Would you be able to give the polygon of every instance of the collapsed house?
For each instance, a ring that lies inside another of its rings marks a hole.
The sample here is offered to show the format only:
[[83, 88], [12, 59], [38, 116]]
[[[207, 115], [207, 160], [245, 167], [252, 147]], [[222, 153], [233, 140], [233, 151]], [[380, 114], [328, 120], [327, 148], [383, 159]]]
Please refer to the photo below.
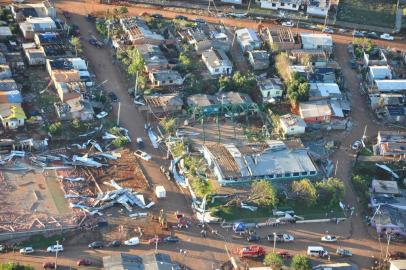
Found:
[[406, 132], [379, 131], [377, 138], [377, 144], [373, 146], [374, 154], [384, 156], [391, 156], [395, 157], [406, 158]]
[[248, 144], [244, 145], [220, 144], [208, 144], [203, 146], [203, 154], [211, 170], [216, 177], [220, 185], [230, 185], [248, 182], [259, 179], [265, 179], [273, 181], [280, 181], [305, 178], [314, 178], [318, 176], [318, 169], [306, 150], [302, 148], [290, 149], [283, 141], [269, 141], [266, 143]]

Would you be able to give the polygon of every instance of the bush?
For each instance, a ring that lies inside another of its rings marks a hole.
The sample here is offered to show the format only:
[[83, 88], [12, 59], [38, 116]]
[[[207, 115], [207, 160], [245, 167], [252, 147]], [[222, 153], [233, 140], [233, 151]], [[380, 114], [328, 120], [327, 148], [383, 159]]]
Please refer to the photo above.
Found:
[[274, 253], [267, 253], [265, 257], [263, 262], [265, 266], [270, 266], [272, 270], [277, 270], [281, 269], [283, 265], [283, 261], [282, 257]]
[[189, 173], [187, 177], [188, 179], [192, 189], [196, 194], [196, 196], [200, 197], [201, 198], [208, 194], [212, 193], [213, 192], [213, 188], [211, 184], [208, 180], [201, 179], [199, 176], [195, 176]]
[[328, 181], [323, 181], [316, 183], [316, 188], [319, 195], [318, 200], [321, 206], [322, 205], [326, 205], [326, 203], [329, 207], [333, 207], [339, 204], [339, 203], [344, 197], [344, 193], [345, 189], [343, 181], [337, 178], [335, 178], [331, 177], [326, 180]]
[[129, 142], [128, 138], [124, 136], [121, 136], [117, 138], [112, 141], [112, 145], [116, 147], [117, 148], [122, 147], [129, 143]]
[[73, 119], [75, 120], [72, 120], [71, 125], [74, 129], [80, 129], [81, 127], [81, 121], [77, 119]]
[[105, 37], [108, 35], [108, 30], [106, 24], [103, 22], [100, 22], [96, 23], [96, 29], [98, 32], [100, 34]]
[[294, 181], [291, 185], [292, 191], [295, 195], [297, 200], [301, 203], [305, 205], [310, 206], [314, 205], [317, 199], [317, 192], [315, 187], [312, 182], [308, 179], [303, 179], [299, 181]]
[[162, 126], [166, 133], [173, 133], [175, 131], [176, 125], [176, 119], [174, 118], [164, 118], [160, 120], [160, 125]]
[[54, 123], [50, 125], [49, 124], [48, 131], [52, 134], [60, 134], [62, 126], [61, 122], [56, 122]]
[[10, 263], [6, 263], [0, 264], [0, 270], [33, 270], [35, 269], [31, 266], [23, 265], [18, 264], [20, 263], [16, 263], [8, 262]]
[[311, 270], [312, 268], [312, 266], [310, 260], [304, 255], [297, 255], [293, 256], [291, 264], [291, 269], [296, 270]]

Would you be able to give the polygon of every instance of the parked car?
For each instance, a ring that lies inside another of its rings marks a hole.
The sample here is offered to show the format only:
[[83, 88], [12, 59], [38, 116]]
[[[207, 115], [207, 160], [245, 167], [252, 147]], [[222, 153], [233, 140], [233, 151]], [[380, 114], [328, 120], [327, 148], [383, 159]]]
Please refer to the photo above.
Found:
[[107, 112], [103, 111], [99, 113], [95, 116], [99, 119], [101, 119], [107, 116], [109, 114]]
[[92, 265], [92, 262], [90, 260], [86, 259], [79, 259], [77, 262], [77, 266], [88, 266]]
[[88, 22], [94, 22], [96, 19], [96, 17], [90, 14], [87, 14], [86, 19]]
[[88, 41], [90, 45], [92, 45], [98, 48], [101, 48], [103, 45], [104, 44], [99, 41], [93, 38], [90, 38]]
[[338, 29], [339, 34], [340, 33], [344, 33], [348, 31], [347, 30], [342, 28]]
[[337, 237], [335, 236], [330, 235], [326, 235], [322, 237], [321, 240], [321, 241], [326, 242], [335, 242], [337, 241]]
[[379, 38], [378, 34], [375, 32], [369, 32], [368, 34], [367, 32], [367, 37], [372, 39], [376, 39]]
[[356, 37], [364, 37], [364, 34], [362, 32], [354, 30], [352, 33], [353, 36]]
[[120, 247], [121, 245], [121, 241], [115, 240], [107, 244], [107, 247]]
[[386, 40], [393, 41], [394, 39], [394, 37], [387, 33], [382, 33], [384, 34], [380, 35], [380, 38], [384, 40]]
[[287, 22], [282, 22], [282, 26], [289, 27], [294, 27], [294, 23], [291, 21], [285, 21]]
[[140, 158], [146, 161], [152, 160], [151, 159], [152, 157], [150, 155], [145, 152], [140, 150], [136, 150], [134, 153], [134, 155], [135, 155]]
[[153, 14], [150, 16], [156, 19], [162, 19], [163, 17], [161, 14], [157, 13]]
[[180, 241], [180, 239], [176, 236], [170, 236], [163, 238], [163, 241], [166, 243], [176, 243]]
[[108, 95], [108, 96], [112, 102], [117, 102], [118, 100], [118, 99], [117, 95], [113, 92], [109, 92]]
[[248, 238], [246, 238], [248, 242], [259, 242], [260, 240], [260, 236], [253, 234], [248, 236], [246, 237]]
[[64, 250], [63, 245], [51, 245], [53, 246], [49, 246], [47, 249], [47, 252], [63, 252]]
[[138, 148], [141, 149], [145, 148], [144, 147], [144, 142], [142, 138], [140, 137], [139, 136], [136, 140]]
[[276, 252], [278, 253], [275, 253], [285, 259], [289, 259], [291, 256], [291, 255], [288, 251], [284, 250], [280, 251]]
[[349, 250], [340, 248], [336, 250], [336, 254], [343, 257], [350, 257], [352, 256], [352, 252]]
[[[288, 234], [269, 234], [267, 237], [268, 241], [285, 242], [292, 242], [294, 241], [294, 237], [292, 235]], [[275, 238], [276, 236], [276, 240]]]
[[357, 63], [355, 59], [351, 59], [350, 61], [349, 59], [349, 62], [351, 69], [356, 69], [357, 67]]
[[361, 149], [362, 147], [362, 142], [359, 140], [357, 140], [353, 142], [351, 146], [351, 149], [355, 151], [357, 151]]
[[149, 243], [147, 244], [151, 244], [162, 243], [163, 241], [164, 240], [160, 237], [154, 237], [152, 238], [147, 241]]
[[206, 21], [204, 19], [200, 18], [197, 18], [193, 20], [197, 23], [203, 24], [206, 24]]
[[46, 269], [55, 269], [55, 262], [44, 262], [43, 264], [43, 268]]
[[34, 253], [34, 249], [31, 247], [25, 247], [23, 248], [22, 248], [19, 250], [20, 254], [25, 254], [23, 255]]
[[187, 20], [189, 19], [185, 16], [181, 15], [177, 15], [175, 18], [175, 19], [180, 20]]
[[0, 245], [0, 252], [3, 253], [7, 252], [7, 249], [5, 245]]
[[138, 237], [134, 237], [129, 239], [125, 241], [124, 240], [124, 245], [131, 246], [137, 245], [141, 242], [140, 241]]
[[96, 241], [91, 243], [87, 246], [90, 248], [97, 249], [102, 248], [104, 247], [104, 243], [100, 241]]
[[326, 27], [322, 30], [323, 33], [327, 33], [332, 34], [334, 33], [334, 30], [332, 28]]

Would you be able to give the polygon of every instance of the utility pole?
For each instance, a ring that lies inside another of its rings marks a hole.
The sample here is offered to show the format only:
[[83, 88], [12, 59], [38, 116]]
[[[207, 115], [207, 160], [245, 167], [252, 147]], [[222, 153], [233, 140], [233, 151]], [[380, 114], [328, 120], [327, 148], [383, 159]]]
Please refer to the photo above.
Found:
[[55, 269], [57, 269], [57, 264], [58, 254], [59, 246], [58, 248], [59, 244], [59, 241], [57, 240], [56, 242], [57, 246], [56, 250], [55, 263]]
[[275, 253], [276, 245], [276, 234], [274, 231], [273, 234], [274, 240], [273, 238], [274, 242], [273, 240], [274, 243], [273, 244], [273, 253]]
[[118, 103], [118, 107], [117, 122], [117, 126], [119, 126], [120, 117], [121, 109], [121, 102]]

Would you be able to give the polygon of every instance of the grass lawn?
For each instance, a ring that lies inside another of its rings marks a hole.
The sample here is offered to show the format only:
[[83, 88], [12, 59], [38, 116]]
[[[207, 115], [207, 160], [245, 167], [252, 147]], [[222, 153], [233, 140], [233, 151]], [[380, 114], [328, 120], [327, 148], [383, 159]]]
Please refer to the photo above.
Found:
[[64, 193], [60, 186], [57, 178], [55, 172], [51, 171], [50, 171], [48, 176], [45, 176], [45, 181], [49, 190], [49, 192], [53, 199], [55, 206], [61, 215], [72, 212], [67, 201], [64, 197]]
[[[238, 220], [241, 221], [254, 222], [263, 221], [268, 218], [273, 216], [272, 208], [259, 208], [257, 211], [253, 212], [249, 210], [232, 206], [225, 207], [220, 204], [227, 202], [224, 200], [217, 200], [214, 204], [207, 206], [214, 215], [224, 219], [227, 221], [234, 221]], [[306, 207], [302, 205], [291, 202], [284, 206], [279, 206], [278, 209], [281, 210], [288, 210], [293, 209], [296, 215], [304, 217], [306, 219], [338, 218], [344, 216], [344, 214], [339, 206], [329, 209], [326, 207], [320, 207], [320, 205], [316, 205], [311, 207]]]
[[362, 24], [366, 24], [380, 27], [384, 27], [393, 28], [395, 24], [395, 15], [397, 0], [341, 0], [338, 7], [337, 20], [353, 23]]

